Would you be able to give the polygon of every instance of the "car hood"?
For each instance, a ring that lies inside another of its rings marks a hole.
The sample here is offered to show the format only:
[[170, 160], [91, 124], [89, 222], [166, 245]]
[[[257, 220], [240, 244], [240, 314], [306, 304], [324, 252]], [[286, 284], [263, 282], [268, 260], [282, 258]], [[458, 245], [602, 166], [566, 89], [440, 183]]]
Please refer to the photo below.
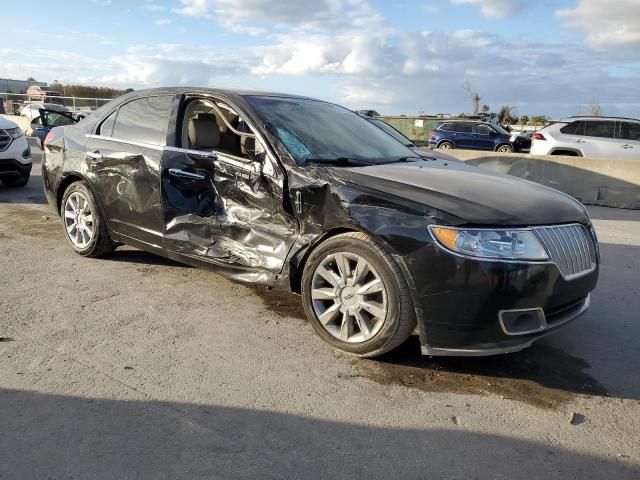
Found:
[[0, 129], [9, 129], [18, 127], [18, 125], [12, 121], [0, 116]]
[[422, 157], [430, 158], [434, 158], [440, 160], [453, 161], [455, 162], [460, 161], [456, 157], [438, 150], [432, 149], [428, 147], [421, 147], [417, 146], [411, 148], [416, 154]]
[[576, 222], [586, 224], [590, 221], [584, 206], [570, 196], [542, 185], [459, 162], [429, 161], [334, 169], [336, 175], [347, 181], [423, 204], [455, 216], [472, 225], [510, 226], [522, 226], [545, 225]]

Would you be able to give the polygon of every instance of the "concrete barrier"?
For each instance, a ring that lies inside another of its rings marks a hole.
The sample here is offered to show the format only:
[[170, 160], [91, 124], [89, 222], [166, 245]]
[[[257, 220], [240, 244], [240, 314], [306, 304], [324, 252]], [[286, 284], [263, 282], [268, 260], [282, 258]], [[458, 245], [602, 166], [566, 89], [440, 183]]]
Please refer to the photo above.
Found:
[[558, 156], [533, 156], [525, 154], [503, 154], [465, 150], [448, 150], [447, 152], [464, 162], [529, 180], [551, 187], [566, 193], [586, 204], [620, 208], [640, 209], [640, 160], [613, 160]]

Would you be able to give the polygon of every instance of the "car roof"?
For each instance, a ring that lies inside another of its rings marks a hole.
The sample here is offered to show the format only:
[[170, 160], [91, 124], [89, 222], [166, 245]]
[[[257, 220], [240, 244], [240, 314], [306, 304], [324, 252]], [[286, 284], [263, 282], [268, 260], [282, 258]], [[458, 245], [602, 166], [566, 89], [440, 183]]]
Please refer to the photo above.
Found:
[[136, 96], [140, 95], [169, 94], [191, 93], [198, 94], [215, 94], [240, 97], [255, 96], [272, 97], [291, 98], [311, 100], [322, 101], [315, 98], [300, 95], [267, 91], [243, 89], [223, 89], [211, 87], [160, 87], [158, 88], [136, 90], [127, 95]]
[[567, 123], [579, 120], [592, 121], [604, 120], [621, 121], [629, 121], [640, 122], [640, 119], [624, 117], [599, 116], [598, 116], [569, 116], [559, 122]]

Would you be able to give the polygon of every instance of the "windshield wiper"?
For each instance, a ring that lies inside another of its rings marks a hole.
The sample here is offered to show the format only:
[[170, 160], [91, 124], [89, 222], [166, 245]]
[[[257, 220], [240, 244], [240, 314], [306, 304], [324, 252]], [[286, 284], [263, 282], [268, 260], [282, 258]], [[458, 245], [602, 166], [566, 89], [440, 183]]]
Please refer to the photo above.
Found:
[[417, 156], [409, 156], [378, 162], [376, 162], [376, 165], [388, 164], [397, 163], [412, 162], [419, 161], [423, 160], [422, 157], [415, 155]]
[[309, 158], [305, 159], [305, 163], [321, 164], [325, 164], [335, 166], [369, 166], [377, 164], [375, 163], [364, 160], [360, 160], [347, 157], [340, 157], [336, 158], [330, 158], [326, 159], [322, 158]]

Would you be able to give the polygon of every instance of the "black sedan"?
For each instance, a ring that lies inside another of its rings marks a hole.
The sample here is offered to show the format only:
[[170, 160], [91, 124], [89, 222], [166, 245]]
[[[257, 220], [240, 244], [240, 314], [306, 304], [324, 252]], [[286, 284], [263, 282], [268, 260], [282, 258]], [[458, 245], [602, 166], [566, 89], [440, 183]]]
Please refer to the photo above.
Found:
[[237, 280], [276, 286], [299, 293], [311, 324], [323, 339], [342, 351], [361, 356], [379, 356], [404, 342], [417, 325], [423, 353], [434, 355], [485, 355], [519, 350], [584, 313], [597, 282], [599, 257], [596, 237], [585, 208], [576, 200], [549, 188], [459, 163], [419, 157], [410, 149], [354, 112], [333, 104], [304, 97], [267, 93], [208, 89], [171, 88], [135, 92], [116, 99], [77, 124], [53, 129], [45, 141], [43, 176], [47, 199], [60, 215], [66, 241], [80, 255], [94, 257], [108, 255], [120, 244], [127, 244], [192, 265], [210, 267]]

